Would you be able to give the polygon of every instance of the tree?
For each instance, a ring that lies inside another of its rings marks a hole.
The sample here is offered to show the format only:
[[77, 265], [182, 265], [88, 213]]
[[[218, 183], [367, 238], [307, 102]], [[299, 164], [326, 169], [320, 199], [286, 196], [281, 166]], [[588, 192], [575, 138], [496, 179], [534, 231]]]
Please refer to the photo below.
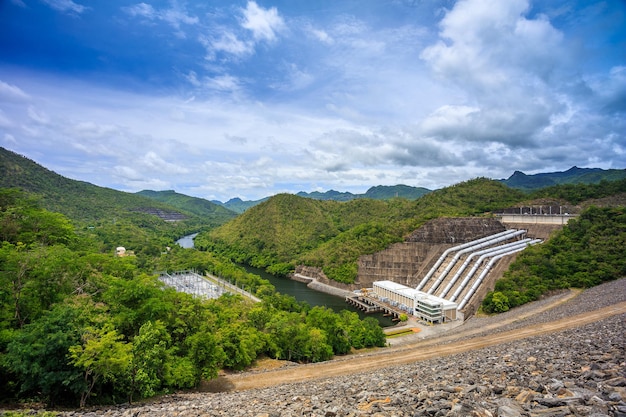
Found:
[[338, 314], [337, 314], [329, 308], [325, 307], [316, 306], [309, 311], [306, 318], [307, 325], [323, 330], [325, 333], [327, 343], [332, 347], [332, 351], [336, 354], [345, 354], [349, 352], [351, 348], [349, 334], [344, 323], [341, 320]]
[[509, 310], [509, 300], [507, 296], [501, 292], [494, 292], [492, 296], [493, 312], [498, 313], [505, 312]]
[[218, 344], [221, 348], [223, 352], [223, 363], [226, 367], [237, 370], [241, 370], [251, 365], [256, 358], [258, 352], [265, 350], [265, 339], [263, 335], [253, 327], [243, 323], [239, 322], [221, 328], [218, 333]]
[[117, 333], [112, 324], [107, 323], [101, 328], [87, 328], [82, 337], [82, 343], [69, 348], [71, 363], [83, 371], [85, 388], [81, 394], [80, 403], [81, 408], [85, 406], [96, 384], [100, 382], [111, 382], [122, 381], [127, 375], [132, 362], [132, 345], [122, 341], [123, 337]]
[[186, 341], [188, 352], [188, 356], [192, 363], [196, 372], [197, 381], [199, 382], [201, 378], [209, 379], [216, 378], [219, 370], [222, 364], [226, 359], [224, 351], [218, 345], [217, 339], [206, 325], [196, 333], [188, 337]]
[[83, 308], [74, 304], [64, 304], [56, 306], [32, 323], [24, 326], [21, 330], [16, 332], [12, 341], [8, 344], [5, 359], [5, 366], [19, 378], [20, 393], [30, 398], [39, 397], [48, 404], [52, 405], [62, 402], [75, 402], [85, 390], [85, 382], [80, 370], [71, 364], [68, 359], [69, 347], [81, 344], [82, 330], [86, 324], [88, 315]]
[[141, 397], [147, 397], [155, 395], [162, 386], [165, 376], [164, 372], [165, 366], [170, 359], [168, 350], [170, 338], [163, 323], [159, 321], [154, 322], [148, 321], [141, 326], [139, 333], [134, 339], [132, 343], [132, 358], [129, 378], [130, 378], [129, 402], [132, 402], [135, 393], [139, 393]]

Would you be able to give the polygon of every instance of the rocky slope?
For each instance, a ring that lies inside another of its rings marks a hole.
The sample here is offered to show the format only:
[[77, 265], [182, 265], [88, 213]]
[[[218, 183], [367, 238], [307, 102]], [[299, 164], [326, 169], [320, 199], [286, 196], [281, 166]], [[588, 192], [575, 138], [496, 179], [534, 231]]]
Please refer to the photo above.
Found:
[[[440, 358], [386, 368], [371, 372], [332, 378], [321, 378], [303, 383], [293, 383], [267, 388], [235, 392], [178, 394], [166, 396], [147, 404], [66, 412], [60, 413], [64, 416], [253, 416], [259, 417], [282, 416], [486, 416], [514, 417], [524, 416], [626, 416], [626, 392], [625, 313], [602, 321], [574, 329]], [[459, 343], [468, 329], [487, 329], [498, 321], [510, 321], [508, 325], [497, 328], [496, 333], [531, 325], [538, 326], [551, 321], [626, 301], [626, 278], [588, 290], [548, 311], [533, 315], [545, 303], [554, 302], [550, 298], [496, 317], [474, 318], [455, 330], [460, 336], [456, 341], [446, 337], [446, 343]], [[511, 317], [527, 317], [511, 322]]]

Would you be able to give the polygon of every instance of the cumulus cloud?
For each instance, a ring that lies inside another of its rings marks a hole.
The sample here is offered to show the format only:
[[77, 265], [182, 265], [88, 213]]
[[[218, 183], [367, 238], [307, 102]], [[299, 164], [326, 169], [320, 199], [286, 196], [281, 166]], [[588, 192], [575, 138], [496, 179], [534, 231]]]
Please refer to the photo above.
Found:
[[[609, 38], [604, 32], [591, 42], [574, 32], [572, 8], [554, 10], [543, 3], [526, 0], [463, 0], [443, 2], [451, 8], [440, 8], [441, 2], [410, 2], [417, 10], [396, 9], [405, 1], [385, 1], [385, 14], [373, 19], [376, 2], [335, 8], [332, 2], [320, 11], [318, 5], [297, 6], [283, 1], [278, 9], [252, 1], [222, 5], [171, 1], [151, 4], [146, 0], [122, 9], [126, 18], [145, 24], [140, 41], [153, 36], [162, 41], [164, 29], [188, 30], [190, 36], [157, 43], [158, 51], [146, 42], [141, 61], [120, 62], [129, 66], [155, 63], [154, 79], [136, 80], [129, 72], [104, 73], [98, 88], [88, 80], [74, 82], [75, 71], [65, 78], [6, 71], [0, 82], [0, 139], [14, 149], [52, 168], [70, 160], [61, 174], [127, 190], [174, 188], [180, 192], [225, 200], [237, 196], [251, 200], [283, 191], [289, 192], [334, 189], [364, 192], [370, 185], [403, 183], [436, 188], [477, 176], [506, 177], [517, 169], [530, 173], [567, 169], [573, 165], [623, 168], [626, 160], [626, 65], [613, 55], [606, 62], [584, 62], [575, 55]], [[596, 15], [608, 16], [611, 4], [595, 10]], [[123, 85], [107, 84], [114, 77], [125, 78]], [[126, 88], [137, 80], [138, 88], [130, 92]], [[149, 60], [163, 51], [165, 59]], [[94, 175], [93, 166], [102, 168]]]
[[206, 50], [206, 60], [213, 61], [226, 57], [228, 59], [243, 59], [253, 55], [256, 45], [260, 42], [275, 42], [280, 32], [286, 29], [286, 24], [276, 8], [263, 9], [255, 1], [249, 1], [245, 9], [239, 8], [238, 26], [232, 27], [226, 24], [218, 24], [197, 38]]
[[562, 44], [563, 35], [553, 27], [544, 15], [539, 15], [532, 19], [526, 17], [529, 7], [528, 0], [515, 0], [504, 2], [493, 0], [461, 0], [447, 13], [440, 23], [440, 40], [424, 49], [421, 57], [440, 79], [458, 86], [466, 95], [463, 103], [442, 106], [423, 120], [421, 124], [424, 134], [443, 138], [490, 142], [501, 142], [514, 147], [536, 146], [541, 135], [561, 113], [568, 111], [567, 104], [559, 91], [555, 75], [569, 63]]
[[528, 0], [514, 0], [503, 2], [495, 0], [462, 0], [457, 3], [454, 8], [447, 13], [440, 23], [440, 40], [435, 44], [424, 49], [422, 56], [440, 76], [478, 92], [494, 91], [505, 88], [517, 77], [517, 82], [532, 83], [535, 76], [543, 79], [549, 77], [553, 69], [564, 57], [561, 51], [562, 34], [556, 30], [543, 15], [530, 20], [524, 16], [529, 7]]
[[166, 161], [158, 155], [153, 151], [149, 151], [140, 159], [139, 163], [144, 165], [144, 167], [148, 168], [154, 171], [158, 171], [165, 174], [185, 174], [189, 173], [189, 169]]
[[274, 7], [268, 9], [264, 9], [255, 2], [253, 1], [249, 1], [245, 9], [241, 10], [243, 15], [241, 24], [243, 28], [247, 29], [252, 32], [254, 39], [258, 41], [262, 40], [269, 41], [274, 41], [277, 37], [277, 33], [285, 29], [286, 26], [283, 19], [278, 13], [277, 9]]

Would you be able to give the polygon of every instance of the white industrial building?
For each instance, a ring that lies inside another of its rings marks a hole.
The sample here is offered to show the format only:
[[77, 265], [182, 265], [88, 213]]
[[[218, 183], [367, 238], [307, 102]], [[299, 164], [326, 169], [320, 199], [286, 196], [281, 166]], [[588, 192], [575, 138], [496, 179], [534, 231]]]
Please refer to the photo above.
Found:
[[380, 301], [421, 319], [433, 323], [441, 323], [453, 320], [457, 320], [457, 303], [441, 298], [395, 282], [386, 280], [387, 281], [374, 281], [372, 290], [374, 294]]

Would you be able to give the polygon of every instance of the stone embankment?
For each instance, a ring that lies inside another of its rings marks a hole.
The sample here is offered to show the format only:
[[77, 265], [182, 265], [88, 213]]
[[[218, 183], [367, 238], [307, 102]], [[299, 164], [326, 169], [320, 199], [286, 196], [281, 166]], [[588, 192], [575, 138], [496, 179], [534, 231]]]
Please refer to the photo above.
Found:
[[[625, 314], [618, 314], [602, 321], [567, 330], [453, 355], [332, 378], [319, 377], [305, 382], [283, 384], [273, 387], [236, 392], [192, 393], [169, 395], [145, 404], [59, 413], [65, 417], [214, 416], [242, 416], [265, 417], [292, 416], [412, 416], [475, 416], [479, 417], [562, 416], [626, 416], [626, 361]], [[536, 326], [626, 301], [626, 278], [588, 290], [546, 311], [540, 307], [555, 302], [550, 298], [495, 317], [475, 317], [446, 335], [442, 344], [461, 343], [470, 331], [495, 335], [518, 328]], [[372, 361], [384, 352], [371, 352]], [[499, 321], [507, 325], [494, 328]], [[456, 339], [449, 336], [456, 333], [460, 336]], [[263, 372], [258, 372], [258, 378], [263, 379]]]

